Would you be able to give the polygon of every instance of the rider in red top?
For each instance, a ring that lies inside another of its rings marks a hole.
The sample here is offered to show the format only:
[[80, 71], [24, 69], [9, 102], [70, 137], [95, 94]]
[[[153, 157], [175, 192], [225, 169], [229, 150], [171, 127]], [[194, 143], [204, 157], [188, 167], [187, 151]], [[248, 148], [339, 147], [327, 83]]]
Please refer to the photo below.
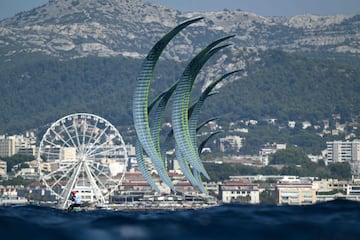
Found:
[[80, 207], [81, 203], [81, 200], [76, 196], [77, 192], [76, 191], [72, 191], [70, 195], [70, 201], [71, 199], [74, 203], [69, 206], [67, 210], [68, 210], [68, 212], [72, 211], [74, 207]]

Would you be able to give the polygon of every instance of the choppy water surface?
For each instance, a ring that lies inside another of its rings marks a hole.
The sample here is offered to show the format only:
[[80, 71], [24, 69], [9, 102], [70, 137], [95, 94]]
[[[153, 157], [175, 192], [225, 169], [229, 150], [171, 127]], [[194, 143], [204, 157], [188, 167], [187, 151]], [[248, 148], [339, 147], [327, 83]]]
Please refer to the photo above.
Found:
[[101, 210], [69, 213], [50, 208], [32, 206], [0, 207], [0, 231], [1, 239], [58, 239], [64, 240], [68, 239], [85, 240], [150, 239], [297, 239], [301, 240], [308, 239], [360, 239], [360, 203], [347, 201], [335, 201], [309, 206], [300, 206], [228, 205], [198, 210], [170, 211], [148, 211], [144, 212], [128, 211], [107, 211]]

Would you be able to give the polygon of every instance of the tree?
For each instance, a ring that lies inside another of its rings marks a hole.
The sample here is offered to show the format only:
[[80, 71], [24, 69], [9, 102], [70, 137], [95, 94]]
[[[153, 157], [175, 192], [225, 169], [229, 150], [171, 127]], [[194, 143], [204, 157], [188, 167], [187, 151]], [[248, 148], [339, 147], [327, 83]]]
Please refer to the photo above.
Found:
[[[3, 157], [2, 160], [6, 162], [7, 162], [7, 172], [11, 172], [12, 168], [16, 165], [21, 164], [25, 162], [29, 162], [34, 160], [35, 158], [34, 156], [28, 155], [14, 154], [16, 155], [14, 155], [10, 157]], [[22, 165], [19, 167], [23, 168], [27, 165]]]
[[333, 178], [345, 180], [347, 180], [351, 179], [351, 167], [349, 163], [345, 162], [343, 163], [335, 163], [328, 166], [330, 172], [330, 176]]
[[277, 175], [279, 174], [279, 170], [273, 167], [269, 166], [265, 166], [265, 167], [259, 169], [260, 174], [265, 175]]
[[289, 148], [282, 150], [280, 150], [270, 156], [270, 164], [289, 164], [300, 165], [304, 165], [310, 162], [311, 162], [304, 151], [300, 148], [294, 147], [289, 147]]
[[275, 193], [275, 191], [267, 190], [265, 190], [261, 192], [259, 198], [260, 196], [260, 203], [263, 204], [277, 204], [277, 199]]

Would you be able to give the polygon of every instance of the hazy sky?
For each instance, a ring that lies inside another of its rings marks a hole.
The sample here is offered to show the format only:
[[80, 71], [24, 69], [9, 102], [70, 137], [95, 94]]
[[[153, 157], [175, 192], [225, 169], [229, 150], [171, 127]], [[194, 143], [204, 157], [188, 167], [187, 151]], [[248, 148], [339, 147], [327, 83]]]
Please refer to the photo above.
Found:
[[[145, 1], [159, 3], [183, 11], [219, 11], [225, 9], [239, 9], [255, 13], [264, 16], [290, 16], [308, 13], [323, 15], [345, 14], [352, 13], [360, 13], [360, 0], [147, 0]], [[10, 17], [21, 11], [25, 11], [41, 5], [49, 1], [47, 0], [0, 0], [0, 19]]]

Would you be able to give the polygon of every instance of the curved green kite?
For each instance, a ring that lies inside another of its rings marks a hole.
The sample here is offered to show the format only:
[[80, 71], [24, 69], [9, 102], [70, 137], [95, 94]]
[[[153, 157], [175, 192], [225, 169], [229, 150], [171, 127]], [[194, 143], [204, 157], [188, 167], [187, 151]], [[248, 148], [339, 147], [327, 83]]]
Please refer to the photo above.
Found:
[[216, 45], [234, 36], [229, 36], [220, 39], [210, 44], [201, 51], [197, 56], [193, 58], [189, 65], [185, 69], [175, 91], [173, 102], [172, 115], [173, 128], [175, 140], [181, 153], [197, 171], [201, 172], [205, 177], [209, 179], [209, 177], [201, 162], [197, 149], [194, 145], [190, 135], [188, 122], [189, 118], [188, 113], [191, 92], [194, 81], [197, 74], [209, 58], [219, 50], [225, 46], [220, 47], [213, 49]]
[[147, 56], [143, 64], [142, 70], [137, 80], [133, 100], [133, 116], [134, 126], [140, 143], [148, 156], [150, 157], [154, 164], [160, 171], [158, 173], [162, 180], [174, 191], [176, 191], [166, 172], [161, 170], [162, 160], [161, 155], [158, 151], [151, 135], [148, 116], [148, 98], [151, 79], [152, 81], [155, 66], [161, 54], [169, 42], [182, 30], [191, 24], [192, 24], [204, 18], [194, 18], [196, 19], [189, 20], [177, 26], [156, 43]]
[[[159, 95], [149, 104], [148, 99], [151, 81], [153, 77], [153, 72], [161, 54], [170, 41], [181, 31], [188, 26], [199, 21], [204, 18], [198, 17], [187, 21], [177, 26], [159, 40], [149, 52], [143, 64], [142, 69], [137, 79], [135, 90], [133, 97], [133, 117], [135, 130], [137, 135], [136, 148], [136, 156], [138, 163], [138, 168], [154, 190], [159, 191], [158, 187], [153, 180], [144, 161], [144, 151], [150, 158], [161, 179], [171, 190], [175, 191], [174, 185], [168, 175], [164, 160], [166, 155], [162, 151], [160, 144], [160, 131], [166, 108], [170, 98], [174, 94], [172, 109], [172, 118], [173, 128], [166, 139], [174, 137], [175, 141], [176, 156], [182, 171], [191, 184], [198, 187], [203, 193], [207, 192], [201, 180], [201, 174], [210, 179], [201, 161], [200, 156], [201, 150], [206, 143], [215, 133], [212, 134], [196, 148], [196, 132], [200, 127], [196, 127], [200, 112], [200, 108], [207, 97], [214, 94], [211, 92], [217, 83], [236, 71], [226, 74], [221, 78], [213, 82], [202, 94], [197, 102], [190, 109], [189, 107], [191, 92], [194, 82], [201, 69], [211, 57], [220, 50], [228, 46], [226, 45], [215, 47], [220, 43], [232, 37], [228, 36], [217, 40], [210, 44], [194, 57], [185, 69], [179, 81], [175, 83], [168, 89]], [[149, 122], [149, 114], [154, 107], [157, 103], [157, 108], [152, 114], [152, 118]]]

